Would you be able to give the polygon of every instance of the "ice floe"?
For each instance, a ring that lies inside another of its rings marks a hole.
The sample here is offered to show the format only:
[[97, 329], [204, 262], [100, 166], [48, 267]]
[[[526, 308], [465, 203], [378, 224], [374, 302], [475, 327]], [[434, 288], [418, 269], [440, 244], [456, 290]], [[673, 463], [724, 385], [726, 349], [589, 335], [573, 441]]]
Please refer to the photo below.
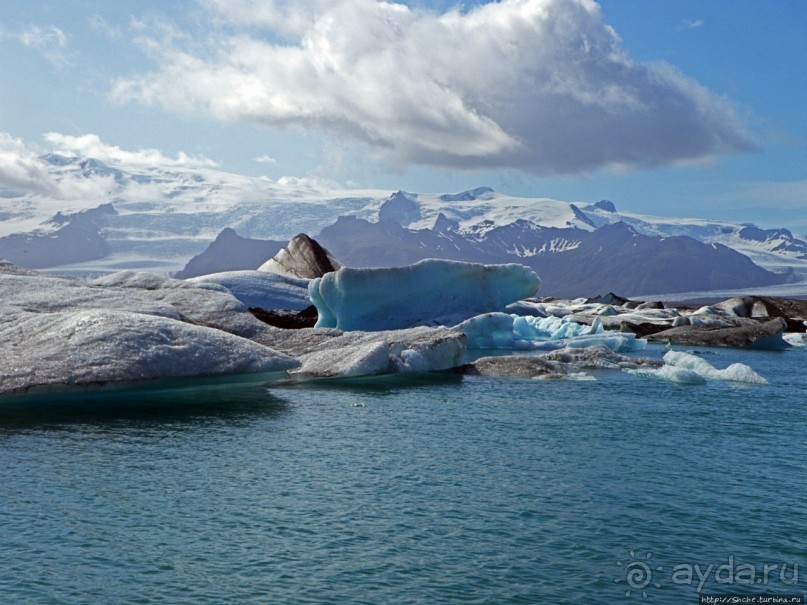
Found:
[[265, 346], [218, 330], [158, 316], [114, 310], [87, 309], [76, 311], [60, 311], [52, 313], [21, 313], [17, 320], [0, 324], [0, 342], [4, 343], [3, 361], [0, 365], [0, 393], [22, 392], [31, 387], [81, 385], [171, 377], [183, 377], [285, 371], [300, 364], [295, 359]]
[[[90, 281], [57, 277], [0, 265], [0, 342], [4, 342], [4, 355], [0, 356], [0, 394], [21, 392], [33, 387], [134, 381], [159, 378], [299, 370], [294, 377], [348, 376], [441, 370], [460, 365], [465, 348], [465, 336], [444, 328], [419, 327], [406, 330], [346, 333], [337, 329], [282, 330], [259, 322], [233, 294], [220, 283], [190, 282], [134, 272], [121, 272]], [[247, 272], [246, 284], [274, 283], [278, 277], [266, 273], [255, 282], [254, 272]], [[217, 280], [238, 290], [244, 281]]]
[[[465, 352], [465, 336], [444, 328], [411, 328], [413, 329], [381, 332], [349, 332], [330, 338], [311, 351], [299, 355], [302, 366], [289, 372], [291, 377], [309, 377], [360, 376], [445, 370], [459, 366]], [[311, 339], [311, 334], [299, 334], [303, 338]]]

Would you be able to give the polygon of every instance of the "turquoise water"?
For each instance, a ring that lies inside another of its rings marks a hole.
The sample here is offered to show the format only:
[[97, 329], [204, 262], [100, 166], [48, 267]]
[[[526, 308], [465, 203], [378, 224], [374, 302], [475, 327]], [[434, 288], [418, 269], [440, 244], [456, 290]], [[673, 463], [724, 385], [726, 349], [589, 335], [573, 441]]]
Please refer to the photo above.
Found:
[[[721, 383], [685, 387], [617, 372], [596, 373], [596, 381], [529, 381], [445, 376], [321, 383], [303, 388], [247, 384], [168, 391], [97, 394], [72, 399], [5, 402], [0, 412], [0, 603], [144, 603], [165, 604], [278, 603], [513, 603], [697, 603], [698, 592], [803, 593], [807, 584], [806, 354], [710, 350], [705, 358], [719, 367], [743, 360], [771, 381], [765, 386]], [[707, 579], [700, 587], [695, 565]]]

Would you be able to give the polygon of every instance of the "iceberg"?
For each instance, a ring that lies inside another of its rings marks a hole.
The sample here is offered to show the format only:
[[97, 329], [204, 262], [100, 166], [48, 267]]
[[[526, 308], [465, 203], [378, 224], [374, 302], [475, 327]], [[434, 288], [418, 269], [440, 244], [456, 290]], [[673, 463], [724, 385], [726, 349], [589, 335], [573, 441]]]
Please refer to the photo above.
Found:
[[657, 369], [643, 369], [625, 370], [637, 374], [651, 376], [684, 384], [703, 384], [710, 380], [718, 380], [754, 384], [768, 384], [767, 380], [746, 364], [734, 363], [724, 369], [719, 369], [703, 359], [691, 353], [669, 351], [662, 357], [665, 365]]
[[23, 392], [33, 387], [75, 385], [166, 378], [281, 371], [297, 367], [300, 362], [271, 346], [272, 330], [249, 313], [246, 307], [221, 286], [210, 284], [194, 284], [144, 273], [122, 272], [90, 281], [15, 270], [9, 267], [0, 267], [0, 338], [4, 353], [0, 358], [0, 394]]
[[359, 332], [343, 333], [319, 346], [313, 351], [300, 355], [301, 366], [288, 372], [290, 377], [344, 377], [436, 371], [449, 369], [461, 365], [465, 350], [465, 337], [445, 328], [433, 328], [421, 327], [404, 330], [365, 333]]
[[639, 339], [633, 333], [605, 333], [597, 318], [590, 326], [576, 323], [565, 317], [551, 316], [547, 317], [525, 316], [502, 313], [487, 313], [469, 319], [456, 326], [455, 330], [466, 335], [469, 349], [557, 350], [567, 347], [578, 348], [601, 345], [613, 351], [625, 352], [645, 349], [646, 341]]
[[248, 271], [191, 282], [130, 271], [108, 275], [91, 281], [51, 276], [0, 264], [0, 340], [5, 348], [0, 360], [0, 394], [20, 393], [39, 388], [229, 374], [285, 372], [292, 378], [352, 376], [443, 370], [460, 365], [465, 351], [466, 336], [444, 328], [421, 327], [404, 330], [364, 332], [345, 332], [333, 328], [277, 329], [258, 321], [232, 293], [233, 289], [245, 299], [251, 288], [262, 296], [279, 284], [291, 284], [297, 296], [308, 292], [291, 278]]
[[454, 325], [472, 316], [491, 311], [501, 311], [510, 303], [534, 295], [540, 284], [540, 279], [531, 269], [517, 264], [491, 265], [432, 259], [428, 259], [403, 267], [372, 269], [343, 268], [309, 282], [309, 295], [319, 314], [317, 327], [334, 327], [344, 330], [379, 331], [425, 325]]
[[7, 321], [0, 325], [0, 342], [4, 342], [4, 354], [0, 366], [0, 394], [23, 393], [32, 387], [58, 387], [173, 377], [192, 377], [214, 375], [286, 371], [300, 364], [295, 359], [263, 345], [214, 329], [191, 324], [165, 317], [122, 311], [89, 309], [48, 313], [20, 313], [15, 321]]

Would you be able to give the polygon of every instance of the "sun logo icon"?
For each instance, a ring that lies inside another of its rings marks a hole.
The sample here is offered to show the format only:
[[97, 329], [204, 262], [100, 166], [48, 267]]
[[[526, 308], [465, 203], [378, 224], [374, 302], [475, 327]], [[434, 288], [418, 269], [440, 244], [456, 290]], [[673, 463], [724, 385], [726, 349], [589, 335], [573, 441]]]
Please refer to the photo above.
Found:
[[648, 552], [643, 559], [636, 557], [635, 553], [632, 549], [629, 553], [631, 560], [624, 563], [621, 561], [617, 561], [617, 565], [624, 568], [624, 577], [618, 577], [614, 579], [614, 583], [626, 582], [628, 587], [624, 596], [630, 597], [633, 591], [639, 592], [640, 590], [643, 599], [648, 599], [648, 594], [646, 588], [651, 585], [657, 588], [661, 587], [660, 583], [653, 580], [653, 572], [663, 571], [661, 565], [651, 569], [651, 563], [652, 553]]

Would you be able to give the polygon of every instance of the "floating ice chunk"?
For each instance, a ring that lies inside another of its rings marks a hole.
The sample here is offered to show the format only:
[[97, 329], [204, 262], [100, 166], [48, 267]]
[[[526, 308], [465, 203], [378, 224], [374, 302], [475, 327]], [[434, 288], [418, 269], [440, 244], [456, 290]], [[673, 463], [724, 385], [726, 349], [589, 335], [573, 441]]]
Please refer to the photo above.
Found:
[[48, 313], [21, 313], [15, 321], [0, 325], [0, 342], [4, 343], [4, 355], [0, 363], [0, 393], [23, 391], [32, 386], [88, 384], [118, 381], [132, 381], [157, 378], [284, 371], [300, 364], [292, 358], [263, 345], [218, 330], [162, 317], [129, 312], [94, 309]]
[[733, 327], [737, 324], [725, 320], [715, 316], [701, 315], [692, 314], [689, 318], [689, 325], [700, 326], [725, 327]]
[[550, 316], [545, 318], [510, 315], [502, 313], [488, 313], [471, 318], [456, 326], [455, 330], [464, 333], [468, 338], [468, 349], [477, 349], [556, 350], [567, 346], [576, 348], [602, 345], [614, 351], [632, 351], [644, 349], [647, 342], [630, 333], [605, 333], [597, 319], [591, 326], [579, 324], [564, 318]]
[[784, 333], [782, 336], [785, 341], [792, 346], [803, 349], [807, 346], [807, 341], [805, 341], [805, 333]]
[[535, 350], [543, 350], [550, 351], [565, 348], [582, 348], [596, 346], [603, 346], [615, 352], [628, 352], [645, 350], [647, 343], [645, 339], [637, 338], [635, 334], [607, 332], [608, 333], [581, 335], [570, 338], [533, 342], [531, 348]]
[[237, 271], [216, 273], [192, 278], [186, 281], [196, 284], [215, 284], [223, 287], [247, 307], [257, 307], [267, 310], [302, 310], [312, 305], [308, 296], [308, 286], [309, 280], [291, 277], [268, 272], [243, 270]]
[[575, 381], [596, 381], [596, 378], [593, 376], [584, 372], [574, 372], [567, 375], [566, 376], [567, 379]]
[[506, 313], [525, 316], [533, 316], [546, 317], [547, 315], [543, 303], [539, 303], [528, 301], [518, 301], [508, 305], [505, 309]]
[[453, 325], [469, 317], [485, 312], [502, 310], [510, 303], [534, 295], [541, 281], [531, 269], [517, 264], [489, 265], [432, 259], [427, 259], [409, 266], [378, 269], [360, 269], [344, 268], [311, 281], [309, 285], [309, 295], [319, 314], [317, 327], [335, 327], [345, 330], [374, 330], [396, 329], [422, 325]]
[[769, 382], [744, 363], [735, 363], [722, 370], [716, 368], [705, 360], [693, 354], [674, 351], [668, 351], [663, 357], [665, 364], [675, 367], [687, 369], [694, 371], [707, 379], [714, 379], [761, 384], [766, 384]]
[[626, 370], [631, 373], [652, 376], [684, 384], [702, 384], [709, 380], [721, 380], [757, 384], [768, 384], [767, 380], [745, 364], [735, 363], [722, 370], [716, 368], [705, 360], [693, 354], [673, 351], [668, 351], [663, 357], [665, 365], [658, 369], [648, 369]]
[[666, 365], [656, 369], [643, 368], [635, 369], [626, 369], [625, 372], [636, 375], [641, 375], [650, 376], [667, 380], [679, 384], [683, 384], [698, 385], [706, 383], [706, 379], [695, 371], [688, 369]]
[[594, 346], [579, 349], [567, 348], [540, 355], [514, 355], [482, 357], [463, 367], [463, 372], [469, 374], [521, 378], [558, 378], [565, 377], [573, 379], [593, 380], [593, 377], [584, 378], [586, 369], [601, 370], [635, 369], [642, 367], [661, 367], [662, 361], [654, 359], [622, 356], [603, 346]]
[[323, 350], [308, 354], [301, 357], [302, 364], [300, 368], [290, 371], [289, 375], [294, 376], [317, 377], [332, 377], [339, 376], [344, 377], [371, 376], [391, 373], [391, 365], [389, 349], [389, 344], [384, 342], [373, 342], [371, 343]]
[[467, 319], [453, 329], [466, 335], [469, 349], [515, 349], [515, 318], [524, 319], [518, 316], [502, 313], [487, 313]]
[[[326, 340], [312, 351], [299, 355], [303, 366], [290, 372], [289, 376], [306, 377], [344, 377], [367, 376], [386, 374], [445, 370], [461, 364], [465, 350], [465, 338], [461, 335], [444, 328], [415, 328], [407, 330], [365, 333], [351, 332]], [[294, 333], [306, 338], [304, 329]], [[319, 329], [307, 330], [315, 335]]]

